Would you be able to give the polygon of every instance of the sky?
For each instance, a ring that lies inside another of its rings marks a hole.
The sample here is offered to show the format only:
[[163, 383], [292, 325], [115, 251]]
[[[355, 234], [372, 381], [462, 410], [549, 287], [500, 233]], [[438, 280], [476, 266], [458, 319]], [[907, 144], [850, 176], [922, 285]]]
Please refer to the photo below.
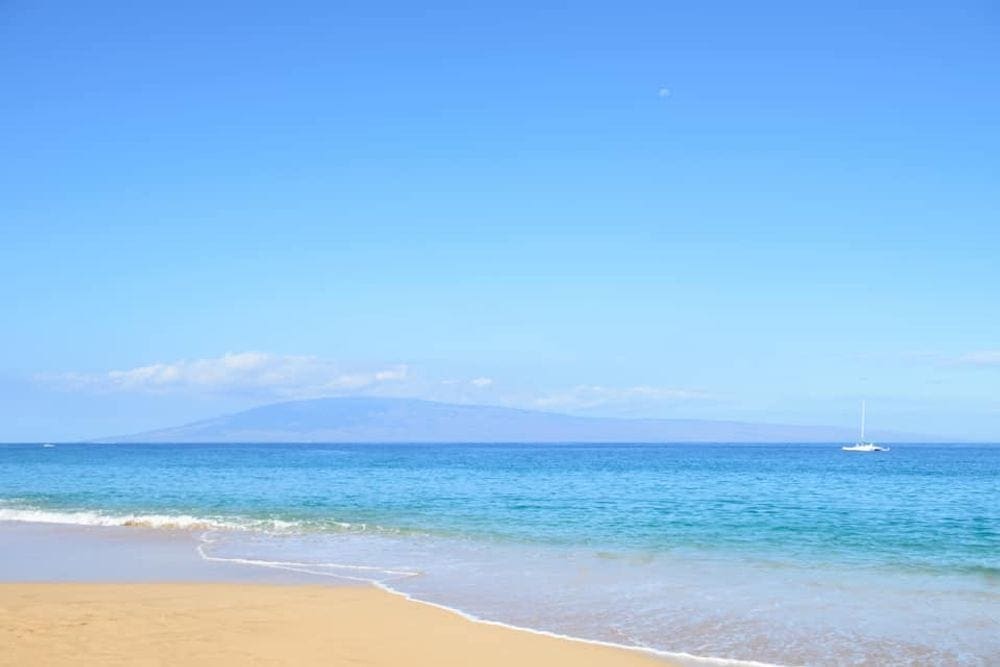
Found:
[[1000, 10], [992, 2], [707, 2], [529, 3], [247, 2], [93, 3], [5, 0], [0, 12], [0, 441], [74, 440], [160, 428], [280, 400], [342, 395], [404, 396], [608, 416], [724, 419], [852, 426], [865, 398], [871, 427], [1000, 442]]

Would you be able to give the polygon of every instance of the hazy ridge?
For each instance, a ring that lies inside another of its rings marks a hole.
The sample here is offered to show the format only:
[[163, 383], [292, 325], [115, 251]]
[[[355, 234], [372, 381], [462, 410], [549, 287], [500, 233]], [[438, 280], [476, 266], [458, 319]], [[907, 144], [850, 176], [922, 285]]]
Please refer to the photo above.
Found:
[[[858, 435], [853, 428], [773, 424], [732, 421], [673, 419], [631, 419], [587, 417], [492, 406], [450, 404], [414, 399], [382, 398], [325, 398], [272, 404], [220, 417], [142, 433], [104, 438], [100, 442], [312, 442], [346, 443], [493, 442], [603, 442], [614, 443], [637, 442], [853, 442]], [[923, 441], [934, 439], [925, 436], [876, 430], [870, 437], [880, 442]]]

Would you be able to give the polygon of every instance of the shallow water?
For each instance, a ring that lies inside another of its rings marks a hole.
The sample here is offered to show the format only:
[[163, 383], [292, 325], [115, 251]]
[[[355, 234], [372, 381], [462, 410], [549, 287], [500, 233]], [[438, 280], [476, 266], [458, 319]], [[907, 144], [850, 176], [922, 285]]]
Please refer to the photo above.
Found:
[[369, 580], [482, 617], [549, 631], [697, 655], [792, 664], [1000, 664], [1000, 446], [898, 446], [886, 454], [848, 454], [836, 446], [790, 445], [123, 445], [0, 446], [0, 520], [187, 528], [203, 533], [202, 554], [208, 558], [247, 561], [340, 578]]

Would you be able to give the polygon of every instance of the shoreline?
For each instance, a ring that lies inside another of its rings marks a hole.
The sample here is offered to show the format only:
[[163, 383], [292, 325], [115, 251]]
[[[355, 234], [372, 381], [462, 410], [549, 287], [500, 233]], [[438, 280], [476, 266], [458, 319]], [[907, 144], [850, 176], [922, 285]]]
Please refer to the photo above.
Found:
[[[437, 610], [451, 615], [462, 622], [551, 640], [643, 655], [659, 664], [680, 667], [780, 667], [780, 664], [743, 659], [706, 656], [561, 633], [483, 617], [457, 607], [421, 598], [391, 585], [374, 577], [360, 577], [335, 571], [318, 571], [315, 565], [218, 557], [207, 554], [204, 549], [211, 542], [204, 537], [210, 530], [162, 525], [155, 527], [140, 522], [124, 521], [111, 524], [85, 524], [0, 518], [0, 588], [14, 585], [65, 586], [88, 585], [98, 586], [225, 585], [347, 588], [373, 590], [404, 601], [411, 605]], [[74, 544], [74, 559], [64, 559], [56, 544], [69, 540]], [[401, 579], [423, 574], [414, 571], [393, 573]], [[365, 567], [342, 565], [346, 569], [372, 570]]]
[[[238, 591], [252, 609], [264, 603], [279, 618], [288, 610], [287, 604], [298, 605], [318, 594], [336, 607], [344, 600], [361, 600], [366, 605], [374, 605], [387, 626], [408, 627], [423, 623], [432, 636], [444, 632], [471, 636], [475, 645], [460, 647], [458, 656], [438, 643], [421, 649], [436, 656], [434, 660], [399, 660], [413, 656], [372, 654], [363, 650], [343, 660], [370, 660], [372, 665], [495, 664], [545, 664], [555, 658], [557, 664], [635, 667], [646, 665], [683, 665], [688, 663], [654, 650], [558, 634], [476, 617], [459, 609], [417, 598], [376, 581], [205, 556], [200, 531], [126, 526], [89, 526], [0, 520], [0, 616], [5, 618], [0, 635], [10, 648], [0, 664], [70, 664], [79, 652], [60, 658], [61, 649], [50, 641], [76, 644], [89, 635], [63, 631], [83, 599], [103, 601], [86, 614], [91, 619], [94, 613], [112, 625], [123, 623], [115, 609], [129, 609], [129, 618], [144, 618], [153, 623], [159, 611], [143, 605], [142, 600], [184, 600], [170, 611], [182, 619], [198, 615], [200, 607], [211, 604], [213, 591]], [[354, 635], [377, 631], [378, 624], [358, 623], [349, 609], [324, 623], [351, 627]], [[239, 608], [231, 608], [216, 617], [201, 619], [208, 626], [247, 623]], [[188, 645], [183, 633], [194, 631], [182, 625], [158, 631], [171, 636], [170, 650]], [[513, 643], [516, 655], [504, 662], [490, 662], [497, 645]], [[36, 604], [45, 608], [46, 618], [23, 625], [18, 622]], [[104, 662], [132, 662], [135, 656], [127, 652], [111, 658], [103, 652], [92, 656]], [[53, 542], [74, 544], [73, 559], [64, 558], [63, 553], [43, 544]], [[298, 655], [286, 664], [312, 664], [308, 655]], [[43, 646], [32, 645], [32, 636], [48, 637]], [[111, 630], [101, 641], [116, 641]], [[267, 664], [285, 664], [272, 655]], [[132, 636], [121, 639], [142, 644]], [[147, 631], [140, 627], [134, 631], [140, 636]], [[198, 663], [196, 656], [184, 663]]]
[[[754, 661], [742, 657], [747, 652], [690, 654], [675, 640], [686, 637], [684, 624], [658, 623], [656, 641], [645, 644], [643, 636], [622, 632], [610, 615], [587, 627], [574, 626], [574, 613], [600, 613], [604, 606], [579, 606], [556, 611], [567, 616], [552, 616], [553, 608], [510, 606], [511, 595], [503, 605], [482, 603], [480, 599], [444, 594], [437, 584], [440, 570], [426, 569], [422, 552], [393, 552], [391, 544], [363, 542], [364, 551], [334, 548], [313, 560], [307, 553], [302, 558], [294, 549], [287, 553], [215, 547], [247, 538], [252, 546], [266, 533], [252, 528], [215, 529], [187, 521], [196, 517], [156, 515], [107, 515], [93, 512], [71, 513], [51, 512], [43, 522], [0, 517], [0, 616], [9, 613], [2, 596], [14, 586], [71, 587], [83, 585], [102, 587], [214, 586], [354, 589], [375, 591], [418, 609], [448, 614], [458, 624], [527, 635], [548, 641], [636, 654], [677, 667], [712, 665], [731, 667], [774, 667], [812, 662], [766, 656]], [[506, 568], [503, 581], [515, 586], [524, 581], [518, 552], [501, 554]], [[726, 642], [739, 628], [719, 623], [708, 640]], [[909, 651], [909, 658], [893, 652], [885, 652], [886, 664], [922, 657]], [[715, 594], [740, 594], [729, 586], [715, 588]], [[458, 559], [470, 555], [460, 550], [449, 552]], [[85, 523], [64, 523], [68, 517]], [[560, 567], [580, 568], [579, 562]], [[478, 575], [466, 568], [463, 576]], [[418, 554], [412, 561], [404, 554]], [[671, 566], [685, 568], [681, 561]], [[535, 616], [523, 613], [529, 608]]]
[[167, 654], [171, 664], [364, 664], [378, 667], [400, 665], [476, 665], [503, 667], [513, 664], [562, 664], [586, 667], [651, 667], [675, 664], [642, 651], [557, 639], [469, 621], [447, 611], [415, 603], [370, 586], [346, 586], [235, 583], [0, 583], [1, 641], [6, 648], [0, 664], [79, 664], [80, 660], [94, 660], [104, 664], [163, 664]]

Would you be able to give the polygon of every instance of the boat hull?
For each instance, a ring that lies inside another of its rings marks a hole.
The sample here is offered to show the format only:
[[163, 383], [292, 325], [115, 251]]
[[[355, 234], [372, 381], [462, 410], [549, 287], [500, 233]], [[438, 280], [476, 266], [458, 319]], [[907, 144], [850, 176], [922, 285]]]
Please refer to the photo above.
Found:
[[842, 451], [849, 452], [871, 453], [878, 452], [884, 452], [889, 451], [889, 449], [875, 445], [865, 444], [863, 445], [846, 446], [842, 447]]

